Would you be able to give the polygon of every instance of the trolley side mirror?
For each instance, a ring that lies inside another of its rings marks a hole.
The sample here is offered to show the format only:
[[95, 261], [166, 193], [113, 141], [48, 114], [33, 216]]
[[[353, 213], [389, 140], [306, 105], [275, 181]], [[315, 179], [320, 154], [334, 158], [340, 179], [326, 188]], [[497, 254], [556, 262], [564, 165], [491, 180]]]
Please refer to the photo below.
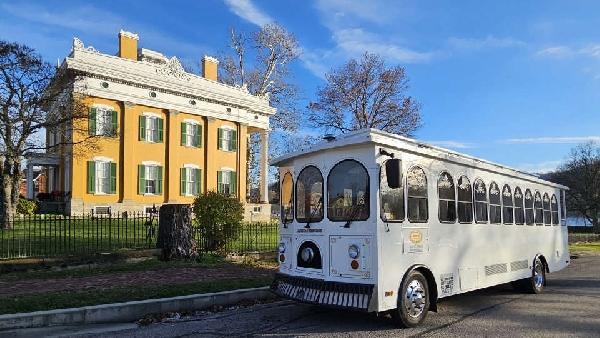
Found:
[[401, 159], [388, 159], [385, 163], [385, 169], [387, 181], [389, 188], [394, 189], [400, 188], [402, 185], [402, 170]]

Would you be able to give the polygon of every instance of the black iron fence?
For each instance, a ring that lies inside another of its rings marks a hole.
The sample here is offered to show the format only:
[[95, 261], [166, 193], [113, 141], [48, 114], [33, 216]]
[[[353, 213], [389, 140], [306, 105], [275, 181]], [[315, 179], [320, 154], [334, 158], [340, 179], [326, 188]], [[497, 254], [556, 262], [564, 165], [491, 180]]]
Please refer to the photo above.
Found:
[[[138, 213], [120, 214], [76, 216], [46, 215], [16, 216], [12, 229], [0, 229], [0, 259], [55, 257], [80, 254], [92, 254], [156, 248], [156, 238], [158, 231], [158, 218], [156, 214]], [[277, 223], [245, 223], [228, 233], [225, 240], [218, 246], [214, 245], [211, 235], [202, 227], [194, 226], [198, 250], [204, 252], [239, 253], [276, 251], [279, 239], [279, 228]]]

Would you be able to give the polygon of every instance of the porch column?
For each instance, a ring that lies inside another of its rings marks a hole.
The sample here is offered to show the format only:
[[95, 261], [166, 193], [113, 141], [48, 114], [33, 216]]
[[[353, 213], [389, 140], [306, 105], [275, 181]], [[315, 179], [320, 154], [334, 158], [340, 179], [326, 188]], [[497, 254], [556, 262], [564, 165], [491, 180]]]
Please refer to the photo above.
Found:
[[28, 162], [27, 166], [26, 187], [26, 198], [30, 199], [34, 199], [33, 186], [34, 186], [33, 181], [33, 164]]
[[167, 196], [166, 197], [167, 203], [176, 204], [180, 191], [180, 167], [179, 151], [180, 143], [178, 140], [181, 134], [181, 123], [179, 123], [178, 117], [179, 111], [171, 109], [169, 109], [167, 123], [165, 130], [166, 134], [165, 140], [167, 144], [167, 154], [165, 164], [166, 173], [165, 177], [168, 179], [162, 181], [168, 183], [164, 190]]
[[135, 158], [135, 146], [138, 139], [138, 133], [139, 133], [137, 116], [135, 114], [135, 110], [136, 104], [125, 100], [123, 104], [124, 111], [121, 115], [121, 158], [118, 166], [119, 170], [119, 174], [120, 198], [119, 202], [127, 204], [133, 203], [133, 198], [137, 190], [137, 163], [134, 162]]
[[261, 133], [261, 148], [260, 185], [260, 203], [269, 203], [268, 192], [268, 146], [269, 130], [262, 130]]

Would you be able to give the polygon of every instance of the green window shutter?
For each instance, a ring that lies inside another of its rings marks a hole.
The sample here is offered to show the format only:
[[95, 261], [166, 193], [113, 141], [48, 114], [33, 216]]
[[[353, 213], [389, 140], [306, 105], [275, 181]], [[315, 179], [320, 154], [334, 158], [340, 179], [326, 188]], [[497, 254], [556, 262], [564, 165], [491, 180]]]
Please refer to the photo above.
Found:
[[222, 140], [223, 136], [222, 133], [222, 129], [220, 128], [218, 128], [218, 145], [217, 145], [219, 150], [222, 150]]
[[89, 161], [87, 162], [88, 170], [87, 191], [87, 193], [91, 194], [95, 193], [95, 162], [93, 161]]
[[116, 111], [112, 111], [111, 114], [111, 131], [112, 137], [117, 137], [118, 129], [118, 115]]
[[229, 174], [231, 174], [231, 178], [230, 176], [231, 182], [231, 195], [236, 196], [237, 196], [237, 176], [236, 172], [233, 171]]
[[182, 122], [181, 125], [181, 144], [182, 146], [186, 146], [186, 136], [187, 124], [184, 122]]
[[180, 194], [181, 196], [185, 196], [186, 194], [186, 168], [181, 168], [180, 171], [181, 184], [180, 185]]
[[217, 192], [219, 193], [223, 193], [222, 182], [222, 171], [218, 171], [217, 174]]
[[157, 166], [157, 181], [156, 194], [158, 195], [162, 195], [162, 191], [163, 191], [162, 187], [163, 181], [163, 167], [161, 166]]
[[138, 165], [138, 194], [143, 195], [145, 194], [146, 183], [145, 182], [145, 166], [143, 165]]
[[160, 119], [159, 117], [158, 122], [158, 142], [161, 143], [162, 143], [164, 139], [163, 136], [163, 131], [164, 119]]
[[196, 133], [197, 141], [197, 147], [202, 147], [202, 133], [203, 129], [202, 125], [198, 124], [197, 126], [196, 124], [197, 135]]
[[110, 166], [110, 177], [109, 190], [109, 194], [116, 194], [117, 178], [116, 179], [117, 173], [117, 168], [116, 163], [112, 163], [111, 161]]
[[146, 117], [142, 115], [140, 116], [139, 117], [139, 140], [141, 141], [145, 141], [146, 139]]
[[201, 195], [202, 191], [201, 189], [202, 187], [202, 170], [200, 169], [196, 169], [196, 183], [195, 181], [196, 189], [196, 196]]
[[233, 130], [232, 133], [232, 141], [231, 139], [232, 145], [232, 151], [237, 151], [237, 131]]
[[88, 131], [89, 135], [96, 135], [96, 108], [89, 108], [88, 123]]

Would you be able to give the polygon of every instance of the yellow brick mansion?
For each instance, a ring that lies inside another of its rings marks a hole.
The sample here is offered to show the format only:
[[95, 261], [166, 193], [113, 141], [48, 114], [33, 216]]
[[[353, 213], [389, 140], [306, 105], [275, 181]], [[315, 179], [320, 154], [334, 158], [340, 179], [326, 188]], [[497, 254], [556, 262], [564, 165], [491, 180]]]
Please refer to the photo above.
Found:
[[[32, 166], [47, 167], [47, 191], [66, 191], [66, 213], [74, 215], [107, 212], [147, 212], [150, 207], [169, 203], [192, 203], [195, 196], [210, 190], [231, 194], [245, 201], [247, 193], [246, 188], [247, 137], [251, 133], [260, 131], [262, 138], [260, 204], [246, 204], [247, 216], [252, 212], [255, 220], [269, 218], [267, 179], [267, 142], [270, 117], [277, 111], [270, 106], [268, 97], [252, 96], [246, 89], [230, 86], [217, 82], [218, 60], [205, 55], [202, 61], [202, 77], [186, 72], [176, 57], [168, 58], [158, 52], [138, 47], [139, 36], [122, 30], [118, 35], [118, 51], [117, 55], [103, 54], [75, 38], [71, 53], [60, 66], [58, 71], [72, 70], [81, 75], [74, 87], [66, 89], [82, 96], [89, 112], [89, 118], [64, 127], [63, 131], [48, 131], [46, 138], [49, 147], [61, 143], [61, 137], [72, 137], [74, 144], [55, 148], [46, 154], [30, 158], [27, 173], [33, 173]], [[76, 143], [92, 134], [99, 150], [89, 152], [84, 145]], [[33, 191], [28, 176], [28, 197], [32, 199]]]

